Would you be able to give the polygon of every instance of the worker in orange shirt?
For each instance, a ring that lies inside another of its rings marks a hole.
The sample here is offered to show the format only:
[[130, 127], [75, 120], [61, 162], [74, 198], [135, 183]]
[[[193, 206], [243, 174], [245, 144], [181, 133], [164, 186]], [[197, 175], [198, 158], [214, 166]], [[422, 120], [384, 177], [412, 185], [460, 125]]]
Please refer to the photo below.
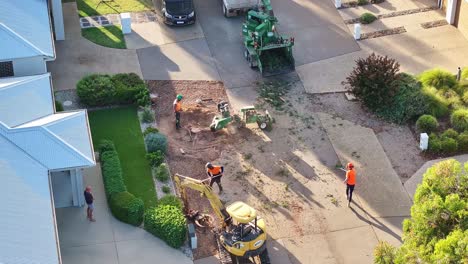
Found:
[[180, 114], [182, 111], [182, 105], [181, 101], [183, 97], [181, 94], [178, 94], [175, 99], [173, 105], [173, 109], [175, 114], [176, 128], [177, 129], [181, 128], [180, 121]]
[[223, 190], [221, 183], [221, 178], [223, 175], [224, 171], [224, 167], [222, 166], [214, 166], [209, 161], [206, 165], [207, 174], [210, 178], [210, 187], [212, 187], [215, 182], [216, 182], [219, 188], [219, 192], [220, 194]]
[[354, 169], [354, 165], [352, 163], [348, 163], [346, 169], [346, 177], [344, 181], [342, 182], [346, 183], [347, 187], [346, 188], [346, 192], [348, 203], [348, 207], [350, 207], [350, 204], [352, 200], [352, 196], [354, 189], [356, 181], [356, 173]]

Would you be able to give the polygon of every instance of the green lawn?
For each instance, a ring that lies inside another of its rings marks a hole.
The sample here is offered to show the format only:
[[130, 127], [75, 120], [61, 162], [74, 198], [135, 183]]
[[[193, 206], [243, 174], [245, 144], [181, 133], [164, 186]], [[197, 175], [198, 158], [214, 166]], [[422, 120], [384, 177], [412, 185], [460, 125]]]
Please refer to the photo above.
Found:
[[154, 9], [153, 5], [152, 0], [111, 0], [113, 1], [106, 0], [102, 2], [99, 0], [76, 0], [78, 8], [79, 14], [81, 17], [109, 14], [115, 14], [127, 12], [135, 12]]
[[98, 27], [88, 28], [82, 29], [82, 36], [91, 41], [97, 44], [105, 47], [121, 49], [125, 49], [126, 45], [124, 37], [121, 28], [118, 26], [108, 26], [104, 27]]
[[93, 142], [96, 149], [102, 139], [108, 139], [113, 141], [118, 152], [122, 167], [124, 180], [129, 192], [143, 199], [146, 209], [155, 204], [157, 199], [150, 167], [145, 156], [146, 152], [143, 138], [137, 114], [136, 107], [125, 107], [94, 111], [89, 112], [89, 120], [91, 128]]

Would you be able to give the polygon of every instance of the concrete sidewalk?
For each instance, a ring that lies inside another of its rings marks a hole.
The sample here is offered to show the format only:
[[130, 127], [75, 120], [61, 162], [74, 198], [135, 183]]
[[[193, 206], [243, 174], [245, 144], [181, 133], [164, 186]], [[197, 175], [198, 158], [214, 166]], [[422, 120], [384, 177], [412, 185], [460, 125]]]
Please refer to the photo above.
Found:
[[192, 260], [186, 256], [180, 251], [167, 246], [163, 241], [155, 237], [141, 228], [128, 225], [117, 220], [112, 216], [107, 204], [99, 164], [95, 167], [84, 171], [85, 185], [91, 185], [93, 189], [93, 194], [95, 198], [95, 217], [97, 221], [92, 223], [86, 219], [86, 207], [79, 208], [73, 207], [56, 209], [56, 214], [62, 260], [63, 264], [142, 264], [151, 264], [155, 262], [169, 264], [193, 264]]

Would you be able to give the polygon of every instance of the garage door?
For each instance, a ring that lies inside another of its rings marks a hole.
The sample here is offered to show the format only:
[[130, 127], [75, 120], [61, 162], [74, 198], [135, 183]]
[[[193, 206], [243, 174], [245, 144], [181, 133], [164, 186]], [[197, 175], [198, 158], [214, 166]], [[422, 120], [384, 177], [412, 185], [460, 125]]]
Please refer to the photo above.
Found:
[[454, 24], [462, 33], [467, 39], [468, 41], [468, 0], [458, 0], [457, 7], [457, 11]]
[[55, 207], [56, 208], [68, 207], [73, 206], [73, 196], [72, 189], [71, 176], [69, 171], [60, 171], [56, 172], [52, 172], [51, 175], [52, 188]]

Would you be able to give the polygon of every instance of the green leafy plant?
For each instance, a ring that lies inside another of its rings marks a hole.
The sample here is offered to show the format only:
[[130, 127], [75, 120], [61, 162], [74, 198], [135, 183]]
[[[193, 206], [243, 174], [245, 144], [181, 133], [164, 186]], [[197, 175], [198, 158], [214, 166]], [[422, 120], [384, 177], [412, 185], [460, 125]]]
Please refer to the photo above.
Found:
[[145, 136], [145, 143], [147, 147], [147, 151], [150, 152], [157, 152], [158, 150], [162, 152], [162, 153], [166, 153], [167, 149], [167, 140], [166, 136], [160, 133], [151, 133]]
[[416, 123], [416, 127], [418, 131], [429, 133], [430, 133], [436, 130], [439, 125], [436, 118], [434, 116], [428, 115], [421, 115], [423, 116], [419, 117]]
[[114, 84], [116, 91], [116, 97], [120, 104], [132, 104], [136, 102], [138, 94], [142, 91], [147, 91], [146, 85], [142, 79], [138, 75], [134, 73], [120, 73], [112, 76], [112, 81]]
[[442, 138], [441, 141], [441, 151], [446, 154], [451, 154], [455, 153], [458, 149], [458, 144], [456, 140], [452, 138]]
[[396, 248], [387, 242], [384, 241], [380, 241], [374, 250], [374, 263], [377, 264], [393, 264], [396, 256]]
[[384, 2], [386, 0], [371, 0], [371, 3], [374, 4], [379, 4]]
[[439, 93], [438, 92], [436, 88], [432, 87], [426, 87], [428, 86], [424, 87], [423, 86], [422, 93], [425, 95], [428, 109], [428, 113], [436, 117], [441, 117], [445, 116], [449, 114], [449, 106], [450, 104], [445, 97], [444, 97]]
[[115, 151], [115, 147], [114, 143], [110, 140], [101, 140], [100, 144], [98, 146], [98, 150], [101, 155], [105, 152], [108, 151]]
[[111, 196], [110, 203], [110, 208], [112, 213], [117, 219], [121, 221], [135, 226], [139, 226], [143, 220], [144, 209], [144, 205], [143, 201], [139, 198], [135, 197], [134, 195], [130, 193], [125, 191], [125, 192], [116, 193]]
[[164, 155], [161, 151], [157, 150], [159, 151], [148, 153], [146, 154], [146, 158], [147, 158], [151, 166], [151, 167], [155, 168], [159, 166], [164, 162]]
[[453, 129], [451, 128], [450, 128], [446, 130], [441, 134], [441, 138], [448, 138], [457, 139], [459, 135], [459, 133]]
[[466, 68], [463, 68], [461, 75], [461, 81], [468, 81], [468, 67], [464, 67]]
[[56, 112], [60, 112], [64, 111], [63, 104], [59, 101], [55, 100], [55, 106]]
[[144, 130], [143, 135], [144, 136], [145, 136], [151, 133], [157, 133], [160, 131], [156, 128], [152, 127], [148, 127]]
[[158, 200], [157, 203], [159, 205], [170, 205], [179, 208], [181, 211], [183, 208], [183, 204], [181, 200], [177, 197], [173, 195], [165, 195], [165, 196]]
[[81, 102], [89, 106], [96, 106], [109, 105], [115, 103], [115, 88], [110, 75], [104, 74], [91, 74], [81, 79], [77, 84], [77, 94], [79, 97]]
[[358, 0], [357, 3], [357, 4], [361, 6], [362, 5], [367, 5], [369, 3], [368, 0]]
[[142, 112], [141, 115], [141, 119], [143, 123], [152, 123], [154, 120], [154, 114], [150, 107], [145, 107]]
[[468, 131], [465, 131], [459, 135], [457, 139], [458, 145], [459, 150], [464, 151], [468, 151]]
[[439, 69], [432, 69], [422, 73], [419, 78], [423, 85], [426, 86], [434, 87], [437, 89], [448, 89], [454, 87], [457, 83], [455, 76], [451, 73], [447, 71]]
[[116, 151], [107, 151], [102, 153], [100, 158], [101, 160], [101, 167], [105, 190], [108, 198], [110, 198], [114, 193], [118, 193], [127, 191], [126, 187], [124, 183], [122, 175], [122, 171], [120, 161], [118, 155]]
[[400, 81], [399, 69], [400, 65], [393, 59], [375, 54], [374, 53], [366, 58], [361, 58], [356, 61], [356, 65], [344, 83], [347, 89], [367, 107], [373, 111], [386, 107], [387, 107], [393, 103], [394, 97], [398, 92]]
[[367, 13], [362, 14], [359, 19], [362, 24], [369, 24], [375, 21], [377, 18], [374, 14], [366, 12]]
[[162, 189], [163, 193], [167, 194], [171, 192], [171, 190], [169, 186], [162, 186]]
[[174, 248], [178, 248], [182, 246], [186, 239], [187, 228], [186, 221], [185, 217], [182, 211], [178, 208], [174, 206], [170, 205], [164, 205], [160, 204], [153, 208], [146, 210], [144, 217], [144, 228], [149, 232], [165, 241], [168, 245]]
[[162, 182], [166, 182], [169, 180], [170, 176], [169, 168], [168, 167], [166, 163], [161, 163], [156, 169], [156, 176], [155, 176], [158, 181]]
[[450, 119], [452, 125], [455, 130], [462, 132], [468, 130], [468, 109], [458, 109], [453, 112]]
[[441, 140], [436, 134], [432, 133], [429, 137], [428, 150], [430, 152], [436, 154], [441, 152], [442, 151]]

